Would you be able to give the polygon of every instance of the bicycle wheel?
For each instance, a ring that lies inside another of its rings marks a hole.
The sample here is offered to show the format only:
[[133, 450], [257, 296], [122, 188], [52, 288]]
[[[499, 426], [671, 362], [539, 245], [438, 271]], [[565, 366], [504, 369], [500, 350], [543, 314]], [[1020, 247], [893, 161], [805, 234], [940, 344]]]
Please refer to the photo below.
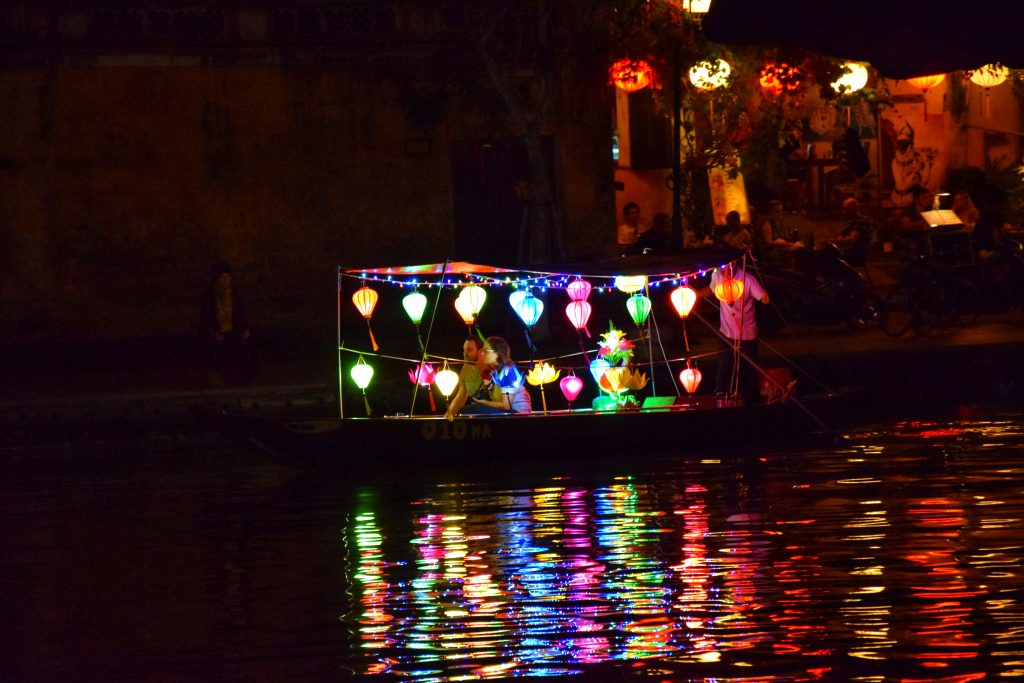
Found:
[[883, 301], [877, 296], [873, 294], [867, 294], [863, 298], [847, 316], [847, 324], [852, 329], [866, 329], [880, 322], [881, 313], [884, 305]]
[[917, 289], [904, 283], [897, 283], [889, 292], [883, 304], [879, 320], [880, 326], [884, 333], [891, 337], [898, 337], [909, 331], [914, 325], [917, 318], [917, 313], [919, 298]]

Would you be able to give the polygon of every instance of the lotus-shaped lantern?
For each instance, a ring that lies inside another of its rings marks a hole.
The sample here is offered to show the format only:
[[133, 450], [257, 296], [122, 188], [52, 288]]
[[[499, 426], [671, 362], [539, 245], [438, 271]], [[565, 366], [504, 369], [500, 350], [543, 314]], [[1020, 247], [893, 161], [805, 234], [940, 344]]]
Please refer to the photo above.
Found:
[[547, 413], [546, 398], [544, 391], [544, 385], [553, 381], [559, 377], [561, 372], [546, 362], [539, 362], [526, 374], [526, 379], [531, 385], [538, 386], [541, 388], [543, 412]]
[[615, 394], [619, 394], [624, 391], [629, 390], [637, 391], [644, 388], [648, 382], [648, 378], [645, 373], [626, 367], [609, 368], [601, 378], [600, 382], [601, 388]]

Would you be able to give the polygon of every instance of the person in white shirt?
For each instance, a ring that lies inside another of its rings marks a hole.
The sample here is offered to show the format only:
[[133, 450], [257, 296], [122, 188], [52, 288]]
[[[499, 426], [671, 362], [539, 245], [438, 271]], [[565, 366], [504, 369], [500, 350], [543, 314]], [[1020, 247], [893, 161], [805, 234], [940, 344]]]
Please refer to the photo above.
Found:
[[[767, 305], [770, 297], [756, 277], [747, 273], [741, 265], [731, 265], [716, 270], [712, 275], [710, 286], [712, 293], [718, 284], [729, 276], [743, 283], [743, 293], [732, 305], [719, 301], [720, 334], [720, 353], [714, 393], [728, 395], [736, 384], [734, 380], [735, 372], [739, 373], [739, 396], [748, 403], [756, 394], [756, 371], [747, 359], [756, 362], [758, 353], [758, 338], [755, 305], [755, 299]], [[737, 365], [737, 344], [741, 362]]]

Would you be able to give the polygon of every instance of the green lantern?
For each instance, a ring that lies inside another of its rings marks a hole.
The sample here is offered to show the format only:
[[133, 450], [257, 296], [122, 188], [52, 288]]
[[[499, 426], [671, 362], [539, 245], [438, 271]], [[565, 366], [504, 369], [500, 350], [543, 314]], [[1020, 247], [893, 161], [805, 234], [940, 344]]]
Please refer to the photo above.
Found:
[[652, 304], [650, 300], [647, 296], [640, 294], [634, 294], [627, 300], [626, 304], [629, 314], [637, 326], [643, 325], [646, 321], [650, 313]]
[[427, 297], [418, 291], [413, 291], [405, 296], [402, 301], [403, 308], [413, 323], [418, 326], [422, 320], [427, 304]]

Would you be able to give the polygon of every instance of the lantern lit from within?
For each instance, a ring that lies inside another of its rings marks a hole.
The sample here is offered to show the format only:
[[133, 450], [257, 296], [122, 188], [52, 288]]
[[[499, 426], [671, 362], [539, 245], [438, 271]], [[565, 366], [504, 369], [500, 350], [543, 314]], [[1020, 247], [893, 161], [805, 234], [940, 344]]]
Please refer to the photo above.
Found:
[[526, 374], [526, 380], [532, 385], [540, 387], [542, 396], [542, 407], [544, 412], [547, 413], [546, 396], [544, 392], [544, 385], [553, 381], [559, 377], [560, 371], [556, 369], [546, 362], [539, 362]]
[[583, 385], [583, 381], [573, 373], [562, 378], [559, 384], [560, 388], [568, 403], [570, 410], [573, 403], [582, 391]]
[[587, 301], [581, 300], [576, 300], [567, 304], [565, 311], [567, 316], [571, 323], [577, 331], [583, 331], [589, 339], [590, 335], [586, 326], [592, 311], [592, 307]]
[[868, 77], [868, 70], [864, 65], [854, 62], [846, 62], [843, 66], [844, 72], [835, 82], [831, 83], [831, 87], [840, 95], [849, 94], [860, 90], [867, 85]]
[[370, 319], [374, 309], [378, 300], [378, 295], [376, 291], [364, 285], [353, 294], [352, 300], [362, 316], [366, 321], [372, 347], [375, 352], [379, 347], [370, 328]]
[[759, 79], [760, 88], [772, 94], [779, 95], [783, 92], [794, 92], [800, 87], [802, 73], [799, 68], [783, 63], [779, 64], [768, 64], [762, 69]]
[[463, 289], [458, 298], [467, 299], [470, 303], [474, 318], [479, 315], [486, 300], [486, 289], [477, 285], [469, 285]]
[[971, 82], [983, 88], [988, 89], [1002, 84], [1009, 77], [1009, 69], [1001, 64], [997, 63], [992, 63], [981, 67], [971, 72], [970, 77]]
[[435, 374], [434, 381], [441, 392], [448, 399], [459, 383], [459, 375], [447, 367], [447, 361], [445, 361], [443, 368]]
[[627, 92], [636, 92], [650, 85], [653, 79], [653, 71], [651, 67], [645, 60], [635, 59], [620, 59], [609, 68], [610, 81], [617, 87]]
[[518, 300], [518, 304], [513, 304], [513, 308], [526, 327], [532, 329], [539, 319], [543, 312], [544, 306], [543, 302], [539, 299], [528, 292], [525, 296]]
[[374, 373], [373, 368], [366, 363], [362, 355], [360, 355], [356, 365], [350, 370], [350, 374], [353, 380], [362, 391], [366, 413], [369, 417], [371, 411], [365, 391], [368, 386]]
[[618, 394], [627, 390], [639, 390], [644, 388], [648, 382], [648, 378], [646, 374], [628, 367], [616, 367], [609, 369], [603, 374], [599, 383], [602, 389], [614, 394]]
[[589, 369], [595, 381], [600, 385], [601, 379], [605, 372], [612, 367], [612, 363], [602, 357], [599, 356], [589, 363]]
[[742, 281], [731, 277], [723, 277], [714, 287], [714, 294], [720, 301], [731, 305], [742, 297], [744, 290], [744, 285]]
[[686, 368], [679, 373], [679, 377], [680, 381], [687, 393], [691, 394], [695, 392], [701, 382], [702, 376], [701, 372], [696, 367], [692, 367], [688, 358]]
[[712, 0], [682, 0], [682, 9], [689, 13], [700, 17], [708, 13]]
[[686, 318], [692, 310], [697, 300], [697, 294], [692, 288], [682, 285], [673, 290], [670, 295], [670, 300], [678, 315], [682, 318]]
[[[433, 365], [429, 363], [421, 363], [415, 368], [409, 370], [408, 374], [410, 381], [421, 386], [428, 387], [433, 383], [435, 376], [435, 371]], [[432, 392], [428, 391], [431, 412], [436, 412], [436, 406]]]
[[591, 284], [587, 281], [582, 279], [577, 279], [570, 283], [566, 287], [566, 291], [571, 301], [583, 301], [587, 300], [591, 292], [592, 288]]
[[617, 276], [614, 280], [614, 286], [620, 291], [627, 294], [632, 294], [643, 290], [648, 284], [646, 276], [640, 275], [635, 276]]
[[413, 291], [405, 296], [402, 301], [403, 308], [410, 319], [414, 324], [418, 326], [422, 320], [427, 303], [427, 297], [418, 291]]
[[476, 316], [473, 310], [473, 302], [466, 298], [461, 296], [456, 298], [454, 305], [456, 310], [466, 325], [470, 326], [475, 322]]
[[521, 303], [522, 299], [529, 295], [531, 293], [527, 290], [523, 290], [517, 289], [512, 292], [509, 296], [509, 302], [512, 308], [515, 310], [517, 306]]
[[924, 76], [914, 77], [906, 79], [907, 83], [921, 91], [924, 96], [924, 117], [927, 121], [928, 116], [927, 101], [927, 94], [929, 90], [944, 81], [946, 76], [945, 74], [934, 74]]
[[634, 294], [628, 298], [626, 305], [629, 313], [635, 324], [639, 327], [645, 323], [651, 311], [651, 301], [647, 296], [640, 294]]
[[727, 83], [731, 72], [731, 67], [727, 62], [721, 59], [717, 59], [713, 61], [702, 61], [695, 64], [689, 71], [689, 78], [692, 84], [700, 90], [709, 91], [717, 89]]

